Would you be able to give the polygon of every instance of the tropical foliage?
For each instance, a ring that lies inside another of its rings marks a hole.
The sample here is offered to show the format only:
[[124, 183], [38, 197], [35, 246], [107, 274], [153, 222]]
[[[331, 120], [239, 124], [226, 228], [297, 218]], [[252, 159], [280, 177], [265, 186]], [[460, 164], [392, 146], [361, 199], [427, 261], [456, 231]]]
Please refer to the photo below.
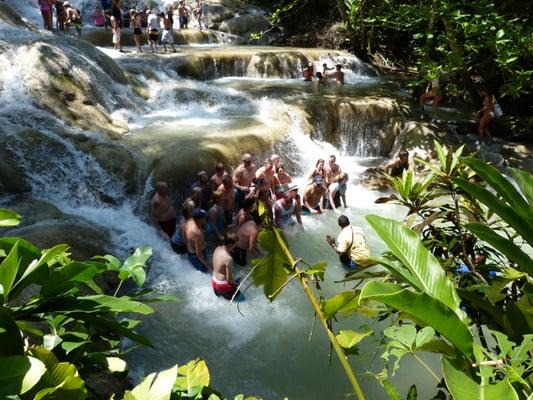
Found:
[[[372, 215], [365, 218], [390, 250], [372, 260], [384, 268], [367, 268], [349, 273], [343, 283], [354, 283], [353, 289], [343, 291], [330, 298], [324, 298], [321, 287], [326, 267], [324, 263], [300, 269], [287, 247], [281, 232], [273, 228], [262, 234], [261, 245], [269, 252], [266, 257], [255, 262], [255, 283], [263, 285], [266, 295], [272, 300], [293, 276], [299, 279], [312, 303], [317, 301], [320, 307], [317, 313], [327, 331], [334, 332], [332, 323], [337, 315], [347, 316], [359, 314], [393, 322], [384, 331], [384, 369], [376, 376], [392, 399], [401, 398], [388, 379], [401, 366], [400, 361], [405, 356], [414, 357], [435, 379], [435, 383], [440, 389], [436, 399], [451, 395], [455, 399], [528, 399], [533, 395], [533, 364], [531, 354], [533, 347], [533, 296], [531, 272], [533, 248], [533, 176], [525, 171], [511, 169], [512, 180], [493, 167], [473, 158], [462, 156], [463, 148], [448, 150], [435, 143], [438, 159], [436, 165], [428, 164], [431, 174], [419, 180], [409, 169], [401, 177], [389, 179], [398, 193], [389, 200], [407, 207], [407, 216], [403, 222]], [[357, 353], [355, 346], [371, 332], [341, 331], [337, 336], [329, 335], [333, 346], [343, 347], [345, 355]], [[433, 371], [417, 353], [436, 353], [442, 356], [442, 371]], [[416, 387], [412, 387], [408, 395], [410, 399], [416, 399]], [[357, 393], [357, 398], [364, 398], [364, 394]], [[349, 365], [345, 370], [350, 378]]]

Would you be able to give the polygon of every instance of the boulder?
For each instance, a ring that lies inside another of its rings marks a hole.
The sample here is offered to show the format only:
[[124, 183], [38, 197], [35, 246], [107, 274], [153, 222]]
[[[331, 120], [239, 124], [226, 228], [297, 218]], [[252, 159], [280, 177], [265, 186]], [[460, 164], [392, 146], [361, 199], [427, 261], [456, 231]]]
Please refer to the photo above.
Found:
[[28, 25], [23, 21], [19, 14], [8, 5], [3, 2], [0, 2], [0, 21], [4, 22], [11, 25], [23, 28], [29, 29]]
[[225, 21], [220, 24], [219, 29], [220, 31], [229, 33], [241, 36], [249, 36], [253, 33], [264, 31], [271, 28], [271, 24], [265, 16], [257, 14], [249, 14], [247, 15], [242, 15]]
[[228, 20], [234, 18], [234, 13], [232, 9], [223, 5], [219, 4], [206, 4], [202, 6], [203, 18], [203, 22], [211, 29], [217, 29], [223, 21]]
[[26, 195], [20, 195], [10, 199], [2, 204], [2, 207], [10, 209], [21, 215], [21, 222], [16, 228], [20, 228], [31, 225], [46, 220], [58, 220], [63, 218], [63, 214], [57, 207], [50, 203], [45, 201], [32, 198]]
[[0, 135], [0, 182], [5, 192], [12, 193], [21, 193], [29, 191], [30, 187], [27, 181], [25, 171], [18, 161], [14, 153], [10, 150], [8, 137]]
[[504, 158], [508, 166], [515, 168], [523, 169], [533, 174], [533, 145], [528, 143], [506, 143], [501, 146], [501, 154]]
[[63, 214], [60, 219], [55, 219], [43, 220], [30, 225], [8, 230], [3, 236], [11, 236], [22, 237], [42, 249], [50, 248], [58, 244], [65, 243], [69, 245], [73, 258], [77, 260], [86, 260], [96, 255], [101, 255], [105, 254], [110, 250], [108, 247], [111, 242], [110, 236], [106, 229], [99, 227], [93, 223], [79, 217]]

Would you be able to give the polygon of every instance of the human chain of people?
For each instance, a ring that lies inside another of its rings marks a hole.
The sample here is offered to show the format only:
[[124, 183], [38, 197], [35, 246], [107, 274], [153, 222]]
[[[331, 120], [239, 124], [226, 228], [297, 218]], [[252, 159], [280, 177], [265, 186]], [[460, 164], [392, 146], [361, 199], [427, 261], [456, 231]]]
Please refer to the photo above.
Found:
[[[275, 154], [265, 160], [259, 168], [253, 163], [251, 154], [246, 153], [241, 156], [241, 163], [230, 173], [222, 163], [217, 163], [212, 174], [202, 171], [198, 172], [195, 180], [184, 202], [178, 206], [174, 204], [169, 186], [166, 182], [157, 182], [154, 188], [155, 192], [151, 200], [151, 220], [154, 227], [177, 254], [186, 256], [191, 266], [204, 273], [212, 273], [212, 285], [215, 295], [228, 299], [244, 300], [244, 296], [238, 292], [238, 285], [233, 275], [233, 263], [245, 268], [248, 263], [248, 256], [259, 257], [258, 235], [264, 227], [259, 211], [259, 204], [264, 204], [268, 219], [278, 228], [285, 230], [296, 227], [303, 230], [302, 215], [323, 214], [327, 209], [336, 210], [341, 207], [347, 208], [346, 195], [348, 176], [337, 163], [336, 156], [331, 154], [326, 164], [324, 159], [317, 160], [314, 168], [306, 176], [302, 195], [283, 165], [279, 156]], [[343, 214], [337, 219], [341, 231], [336, 240], [328, 235], [325, 239], [337, 253], [341, 264], [348, 270], [367, 265], [370, 254], [363, 229], [350, 225], [349, 217]], [[399, 158], [383, 166], [389, 173], [396, 176], [401, 175], [409, 167], [408, 152], [402, 151]], [[216, 248], [210, 258], [207, 253], [208, 244]]]

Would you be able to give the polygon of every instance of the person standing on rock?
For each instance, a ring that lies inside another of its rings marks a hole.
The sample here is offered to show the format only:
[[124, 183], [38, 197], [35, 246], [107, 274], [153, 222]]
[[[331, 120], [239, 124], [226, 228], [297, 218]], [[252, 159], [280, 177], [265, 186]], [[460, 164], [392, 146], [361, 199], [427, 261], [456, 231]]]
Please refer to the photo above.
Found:
[[153, 53], [157, 53], [157, 44], [159, 33], [159, 24], [158, 17], [155, 12], [156, 11], [148, 10], [146, 11], [147, 17], [147, 23], [146, 34], [148, 35], [148, 39], [152, 54]]
[[121, 27], [122, 29], [122, 15], [121, 11], [120, 0], [112, 0], [111, 11], [112, 9], [112, 14], [115, 18], [120, 29]]
[[151, 219], [154, 226], [163, 237], [168, 241], [173, 236], [176, 226], [176, 211], [172, 203], [169, 187], [166, 182], [157, 182], [155, 185], [155, 193], [151, 200]]
[[53, 22], [52, 19], [52, 4], [51, 0], [38, 0], [38, 2], [42, 16], [44, 29], [51, 31], [52, 31]]
[[185, 5], [185, 4], [184, 0], [180, 0], [179, 3], [177, 10], [178, 10], [179, 20], [179, 28], [182, 29], [188, 29], [188, 11]]
[[235, 202], [238, 209], [242, 208], [242, 203], [247, 195], [250, 191], [251, 186], [256, 173], [256, 166], [252, 163], [252, 159], [250, 154], [246, 153], [242, 155], [242, 164], [237, 167], [234, 172], [233, 177], [233, 184], [236, 190], [235, 197]]
[[106, 15], [109, 17], [111, 25], [112, 34], [113, 34], [112, 38], [112, 42], [114, 45], [116, 51], [122, 52], [121, 37], [121, 29], [119, 24], [116, 18], [110, 11], [106, 11]]
[[196, 17], [199, 29], [200, 30], [202, 30], [202, 25], [201, 21], [202, 15], [202, 6], [200, 0], [196, 0], [196, 3], [194, 11], [195, 17]]
[[492, 135], [490, 133], [488, 127], [494, 117], [494, 105], [492, 97], [487, 88], [481, 88], [479, 91], [482, 101], [483, 106], [478, 112], [479, 115], [481, 115], [478, 131], [479, 135], [479, 143], [482, 145], [486, 138], [489, 143], [493, 141]]
[[141, 17], [139, 13], [134, 9], [130, 9], [130, 14], [131, 28], [133, 29], [133, 33], [134, 39], [136, 45], [137, 53], [142, 53], [141, 43], [142, 39], [142, 26]]
[[170, 5], [166, 13], [161, 13], [160, 17], [161, 17], [163, 21], [163, 25], [164, 29], [162, 35], [161, 42], [163, 45], [165, 54], [167, 51], [167, 45], [169, 45], [174, 53], [177, 51], [174, 45], [173, 16], [173, 10]]
[[437, 119], [437, 114], [438, 108], [442, 99], [442, 91], [440, 85], [440, 81], [438, 77], [437, 77], [428, 82], [425, 93], [421, 94], [419, 98], [419, 102], [420, 112], [424, 115], [424, 103], [426, 99], [432, 100], [433, 102], [432, 108], [433, 114], [433, 119]]

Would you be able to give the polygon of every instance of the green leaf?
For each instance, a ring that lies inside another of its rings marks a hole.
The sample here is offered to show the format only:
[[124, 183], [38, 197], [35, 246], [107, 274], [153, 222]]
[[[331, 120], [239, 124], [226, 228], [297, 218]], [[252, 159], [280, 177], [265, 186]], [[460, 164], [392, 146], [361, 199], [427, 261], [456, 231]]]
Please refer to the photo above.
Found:
[[120, 268], [119, 277], [121, 280], [125, 280], [131, 277], [134, 281], [138, 287], [142, 287], [145, 281], [146, 277], [146, 273], [144, 269], [146, 261], [152, 256], [152, 250], [150, 246], [143, 246], [136, 249], [133, 255], [127, 258], [123, 265]]
[[505, 33], [503, 29], [499, 29], [496, 33], [496, 39], [501, 39], [505, 34]]
[[533, 259], [528, 254], [523, 251], [515, 244], [511, 240], [501, 236], [492, 229], [485, 225], [477, 223], [467, 224], [464, 226], [480, 239], [486, 242], [506, 256], [510, 261], [516, 263], [522, 271], [526, 272], [531, 276], [533, 276]]
[[321, 307], [324, 313], [324, 316], [328, 319], [332, 318], [337, 312], [341, 312], [343, 316], [347, 316], [351, 314], [357, 310], [359, 301], [359, 291], [346, 291], [338, 294], [331, 298], [327, 299], [323, 301]]
[[23, 394], [35, 386], [39, 381], [47, 369], [44, 364], [39, 360], [33, 357], [25, 356], [11, 356], [9, 357], [0, 357], [0, 396], [6, 396]]
[[[114, 372], [123, 372], [127, 371], [128, 367], [126, 362], [120, 358], [116, 357], [106, 357], [107, 367], [109, 371]], [[174, 373], [174, 377], [176, 376]]]
[[325, 262], [320, 262], [318, 263], [313, 265], [303, 272], [307, 275], [311, 276], [315, 275], [316, 276], [321, 280], [325, 279], [324, 278], [324, 273], [326, 266], [327, 268], [327, 263]]
[[384, 335], [396, 341], [401, 344], [407, 349], [411, 351], [414, 350], [414, 345], [416, 338], [417, 334], [416, 327], [411, 324], [403, 324], [400, 326], [391, 326], [387, 328], [383, 331]]
[[472, 355], [473, 338], [468, 326], [452, 311], [437, 300], [423, 293], [415, 293], [396, 284], [386, 283], [371, 281], [364, 286], [361, 292], [360, 298], [360, 302], [367, 300], [379, 301], [412, 317], [419, 323], [430, 326], [455, 345], [461, 352], [467, 356]]
[[373, 331], [362, 332], [358, 332], [351, 330], [340, 330], [338, 335], [336, 337], [338, 342], [343, 348], [347, 349], [351, 349], [363, 340], [364, 338], [373, 334]]
[[43, 284], [41, 290], [41, 296], [50, 297], [61, 293], [65, 293], [76, 288], [81, 284], [92, 280], [97, 273], [99, 272], [97, 267], [91, 263], [73, 262], [60, 269], [54, 270]]
[[518, 169], [512, 168], [511, 169], [512, 174], [516, 182], [520, 188], [522, 192], [528, 201], [529, 205], [530, 212], [533, 212], [533, 175], [526, 171]]
[[81, 400], [87, 398], [87, 393], [84, 382], [79, 376], [77, 369], [73, 364], [66, 362], [59, 362], [56, 357], [52, 352], [41, 347], [35, 347], [30, 349], [30, 353], [44, 363], [46, 367], [46, 371], [41, 380], [37, 388], [40, 389], [35, 395], [34, 400], [53, 398], [69, 400]]
[[0, 209], [0, 227], [8, 227], [15, 226], [19, 224], [21, 220], [21, 216], [18, 214], [10, 210], [4, 209]]
[[32, 273], [37, 270], [41, 267], [50, 263], [57, 257], [63, 258], [70, 254], [68, 254], [69, 245], [64, 244], [59, 244], [50, 249], [44, 250], [41, 255], [40, 259], [32, 261], [24, 271], [22, 275], [17, 282], [16, 286], [17, 285], [28, 276]]
[[415, 344], [417, 349], [431, 342], [435, 334], [435, 332], [433, 328], [429, 326], [423, 328], [417, 333], [416, 340]]
[[481, 386], [466, 374], [462, 371], [460, 367], [447, 358], [443, 357], [442, 362], [445, 382], [450, 392], [455, 400], [518, 400], [519, 398], [515, 390], [507, 379], [492, 385]]
[[18, 244], [15, 244], [11, 249], [8, 255], [0, 264], [0, 286], [2, 284], [4, 301], [8, 300], [11, 289], [16, 277], [20, 263], [20, 260], [18, 254]]
[[262, 248], [268, 251], [267, 257], [252, 260], [253, 270], [253, 281], [255, 286], [263, 286], [263, 291], [266, 297], [272, 301], [275, 297], [281, 287], [287, 282], [288, 274], [284, 266], [288, 261], [286, 256], [278, 242], [273, 232], [269, 230], [264, 230], [259, 235], [259, 242]]
[[204, 387], [209, 386], [210, 380], [210, 375], [206, 364], [204, 360], [196, 359], [179, 368], [178, 371], [178, 377], [176, 380], [175, 385], [182, 391], [186, 392], [188, 397], [193, 397], [200, 393]]
[[392, 384], [391, 382], [385, 379], [381, 380], [380, 381], [387, 393], [390, 399], [391, 400], [402, 400], [399, 394], [396, 389]]
[[147, 315], [155, 311], [147, 305], [137, 301], [131, 300], [128, 296], [117, 297], [105, 295], [91, 295], [89, 296], [82, 296], [78, 297], [78, 301], [87, 301], [96, 303], [93, 307], [96, 309], [104, 309], [111, 312], [121, 313], [124, 312], [132, 312]]
[[20, 355], [24, 355], [24, 345], [21, 334], [15, 321], [7, 309], [0, 305], [0, 357]]
[[416, 400], [418, 396], [417, 397], [417, 392], [416, 385], [414, 384], [409, 388], [406, 400]]
[[48, 334], [43, 336], [43, 347], [48, 350], [53, 350], [56, 346], [62, 342], [62, 338], [60, 336], [51, 334]]
[[451, 280], [446, 275], [442, 267], [434, 255], [426, 249], [420, 240], [418, 234], [408, 228], [401, 222], [372, 215], [368, 215], [366, 218], [369, 223], [387, 245], [395, 256], [399, 259], [412, 275], [416, 284], [415, 288], [423, 292], [427, 295], [437, 300], [451, 309], [458, 317], [462, 321], [466, 321], [466, 316], [463, 310], [460, 309], [460, 299]]

